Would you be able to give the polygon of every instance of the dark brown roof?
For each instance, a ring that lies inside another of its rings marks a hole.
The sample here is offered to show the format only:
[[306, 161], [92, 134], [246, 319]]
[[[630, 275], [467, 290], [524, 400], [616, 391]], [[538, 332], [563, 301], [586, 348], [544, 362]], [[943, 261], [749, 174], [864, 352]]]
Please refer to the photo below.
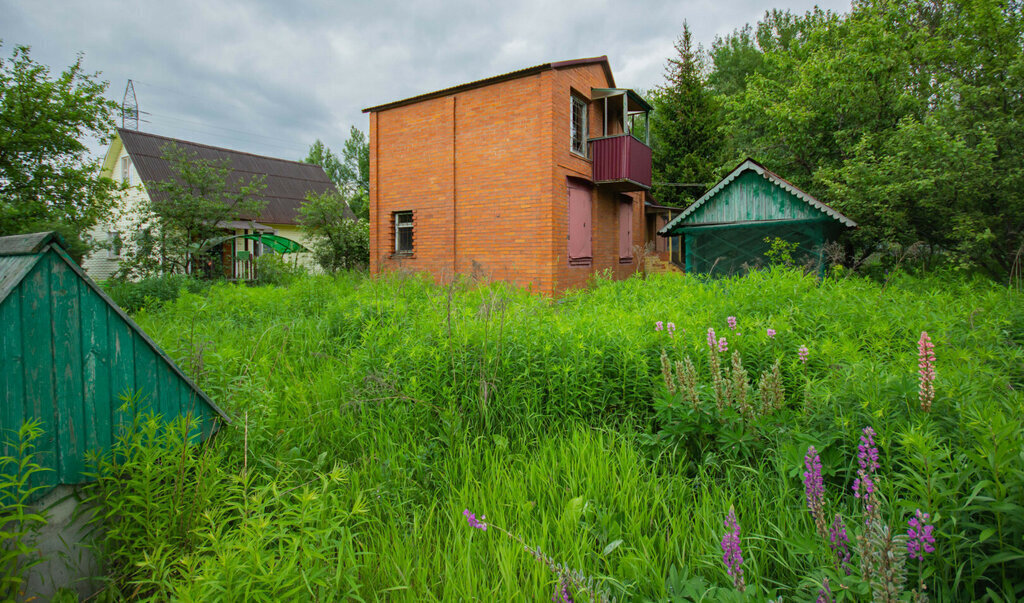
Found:
[[313, 164], [268, 157], [181, 140], [138, 131], [118, 128], [118, 133], [142, 181], [153, 196], [154, 190], [151, 184], [172, 179], [174, 175], [172, 168], [162, 156], [164, 146], [173, 143], [200, 159], [212, 161], [228, 161], [233, 171], [229, 186], [257, 175], [264, 175], [265, 188], [260, 196], [268, 201], [259, 216], [246, 216], [264, 222], [282, 224], [295, 224], [299, 209], [309, 191], [318, 194], [337, 189], [321, 167]]
[[576, 66], [595, 64], [601, 64], [608, 78], [610, 87], [616, 87], [607, 56], [603, 56], [542, 64], [483, 79], [404, 99], [363, 109], [364, 113], [381, 111], [449, 95], [506, 81], [533, 75], [546, 71]]

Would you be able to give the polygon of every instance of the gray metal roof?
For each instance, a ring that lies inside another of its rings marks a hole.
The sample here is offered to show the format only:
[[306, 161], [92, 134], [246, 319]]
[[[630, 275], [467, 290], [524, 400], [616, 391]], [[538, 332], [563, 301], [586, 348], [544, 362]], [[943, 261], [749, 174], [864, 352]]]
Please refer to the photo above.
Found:
[[747, 158], [740, 165], [697, 200], [689, 206], [679, 215], [659, 230], [658, 234], [667, 235], [675, 226], [679, 225], [699, 208], [714, 197], [742, 174], [747, 171], [752, 171], [826, 215], [838, 221], [848, 228], [854, 228], [858, 225], [847, 217], [766, 168], [751, 158]]
[[[211, 161], [227, 161], [232, 170], [229, 180], [229, 187], [263, 174], [266, 187], [260, 196], [268, 201], [260, 216], [245, 216], [265, 222], [284, 224], [296, 224], [299, 208], [305, 200], [307, 193], [321, 194], [328, 191], [335, 191], [336, 187], [319, 165], [268, 157], [171, 138], [138, 131], [119, 128], [118, 134], [149, 194], [159, 199], [151, 185], [156, 182], [174, 179], [174, 172], [169, 163], [163, 159], [163, 148], [169, 144], [175, 144], [201, 159]], [[356, 218], [351, 209], [346, 208], [346, 217]]]

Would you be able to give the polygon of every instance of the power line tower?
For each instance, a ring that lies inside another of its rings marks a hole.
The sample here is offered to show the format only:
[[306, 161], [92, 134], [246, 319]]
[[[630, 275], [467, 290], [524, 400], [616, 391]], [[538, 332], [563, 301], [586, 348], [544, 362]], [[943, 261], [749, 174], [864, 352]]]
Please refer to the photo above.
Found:
[[138, 104], [134, 88], [133, 81], [128, 79], [121, 108], [122, 128], [137, 130], [139, 129], [139, 113]]

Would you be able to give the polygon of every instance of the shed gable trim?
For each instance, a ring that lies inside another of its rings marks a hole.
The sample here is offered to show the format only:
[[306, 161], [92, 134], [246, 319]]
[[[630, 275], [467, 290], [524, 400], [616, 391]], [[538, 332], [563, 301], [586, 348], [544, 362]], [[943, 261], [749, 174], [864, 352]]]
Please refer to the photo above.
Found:
[[716, 196], [741, 175], [747, 171], [751, 171], [800, 200], [849, 228], [855, 228], [857, 224], [839, 212], [798, 188], [752, 159], [747, 157], [739, 166], [675, 218], [658, 231], [658, 234], [666, 236], [682, 227], [686, 218], [694, 214], [698, 209]]

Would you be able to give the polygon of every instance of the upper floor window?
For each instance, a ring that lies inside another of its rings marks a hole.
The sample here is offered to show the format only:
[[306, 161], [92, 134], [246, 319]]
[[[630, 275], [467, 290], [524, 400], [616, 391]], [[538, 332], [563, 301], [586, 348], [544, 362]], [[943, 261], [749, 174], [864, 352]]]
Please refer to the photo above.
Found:
[[587, 105], [585, 101], [577, 96], [573, 95], [571, 99], [570, 132], [570, 149], [572, 152], [585, 157], [587, 156]]
[[131, 178], [131, 160], [129, 156], [125, 156], [121, 158], [121, 181], [125, 184], [130, 186], [132, 185]]
[[107, 255], [108, 259], [118, 259], [121, 257], [122, 243], [121, 232], [112, 230], [107, 232]]
[[395, 230], [394, 237], [396, 254], [411, 254], [413, 251], [413, 211], [394, 212], [394, 222]]

